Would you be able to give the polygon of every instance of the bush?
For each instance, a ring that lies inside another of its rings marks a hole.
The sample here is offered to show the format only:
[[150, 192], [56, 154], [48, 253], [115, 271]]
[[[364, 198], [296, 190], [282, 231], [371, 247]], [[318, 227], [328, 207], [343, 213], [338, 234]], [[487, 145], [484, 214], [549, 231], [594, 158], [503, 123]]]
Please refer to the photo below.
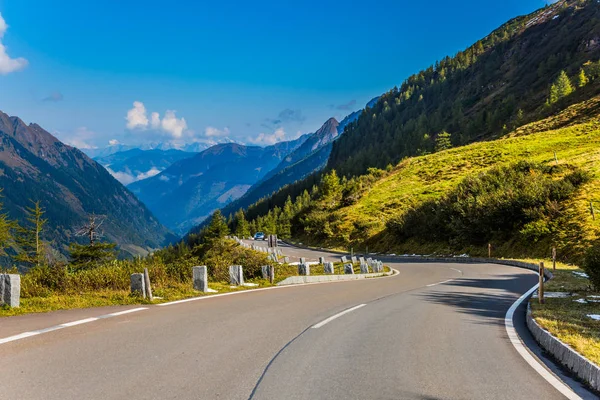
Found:
[[600, 244], [597, 244], [587, 250], [583, 264], [583, 268], [589, 276], [592, 283], [596, 290], [600, 290]]
[[562, 216], [562, 208], [561, 203], [571, 197], [581, 185], [590, 179], [586, 173], [569, 166], [549, 166], [542, 164], [522, 161], [514, 164], [493, 168], [484, 173], [466, 178], [454, 189], [441, 199], [428, 201], [388, 222], [388, 229], [402, 239], [416, 239], [422, 241], [436, 241], [448, 243], [451, 247], [460, 248], [473, 245], [481, 246], [491, 241], [507, 241], [518, 237], [524, 242], [538, 241], [553, 235], [553, 224], [550, 222]]

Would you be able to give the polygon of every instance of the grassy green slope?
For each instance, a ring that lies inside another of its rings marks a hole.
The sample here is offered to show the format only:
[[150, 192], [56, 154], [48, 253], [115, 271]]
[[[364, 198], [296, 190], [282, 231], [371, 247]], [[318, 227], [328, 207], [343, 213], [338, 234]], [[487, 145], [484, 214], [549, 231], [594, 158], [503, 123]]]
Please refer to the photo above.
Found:
[[[600, 218], [594, 222], [588, 208], [591, 200], [600, 206], [600, 120], [595, 116], [600, 101], [598, 97], [586, 102], [572, 106], [556, 116], [523, 127], [501, 139], [494, 141], [477, 143], [425, 156], [409, 158], [403, 161], [371, 186], [355, 204], [335, 209], [336, 228], [327, 245], [335, 247], [369, 247], [374, 250], [393, 252], [425, 253], [466, 251], [473, 255], [484, 253], [488, 249], [478, 248], [450, 249], [446, 243], [399, 242], [396, 236], [386, 229], [386, 223], [428, 200], [439, 198], [454, 188], [466, 177], [483, 171], [495, 166], [523, 160], [553, 163], [555, 151], [559, 163], [573, 165], [591, 173], [592, 179], [567, 202], [565, 209], [570, 224], [558, 229], [563, 246], [577, 247], [599, 236]], [[498, 243], [498, 256], [541, 256], [547, 253], [548, 243], [542, 243], [528, 244], [527, 248], [517, 246], [513, 243]], [[311, 241], [310, 235], [301, 235], [306, 244]]]

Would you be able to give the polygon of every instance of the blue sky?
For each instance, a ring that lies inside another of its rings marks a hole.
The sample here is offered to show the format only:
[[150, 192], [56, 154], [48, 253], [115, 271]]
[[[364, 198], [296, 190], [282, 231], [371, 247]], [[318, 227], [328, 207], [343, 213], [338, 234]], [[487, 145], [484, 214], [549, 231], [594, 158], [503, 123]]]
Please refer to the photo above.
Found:
[[267, 144], [317, 130], [329, 116], [341, 118], [419, 70], [470, 45], [512, 17], [531, 12], [545, 4], [544, 0], [467, 0], [455, 2], [435, 0], [425, 2], [405, 1], [352, 2], [330, 1], [227, 1], [53, 0], [0, 0], [0, 110], [30, 122], [36, 122], [65, 141], [83, 147], [104, 147], [109, 141], [133, 144], [161, 141], [180, 143], [218, 140], [226, 136], [247, 143]]

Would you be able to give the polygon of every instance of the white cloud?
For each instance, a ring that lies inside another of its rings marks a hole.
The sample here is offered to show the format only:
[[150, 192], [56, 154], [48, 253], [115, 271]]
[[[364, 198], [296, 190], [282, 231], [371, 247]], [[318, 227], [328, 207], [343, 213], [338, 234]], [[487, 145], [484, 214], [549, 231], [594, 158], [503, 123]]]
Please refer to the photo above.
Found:
[[162, 171], [154, 167], [148, 171], [144, 173], [141, 173], [137, 175], [136, 180], [141, 180], [149, 178], [159, 174]]
[[152, 112], [149, 121], [145, 105], [139, 101], [134, 101], [132, 109], [128, 110], [126, 119], [127, 123], [126, 125], [129, 130], [140, 130], [144, 131], [150, 129], [156, 130], [166, 134], [174, 139], [179, 139], [183, 137], [184, 133], [187, 133], [187, 124], [184, 118], [177, 118], [175, 110], [167, 110], [162, 120], [158, 112]]
[[146, 109], [143, 103], [138, 101], [134, 101], [133, 108], [128, 111], [126, 119], [127, 123], [126, 125], [128, 129], [146, 129], [149, 122], [147, 116]]
[[[20, 70], [24, 68], [28, 65], [28, 61], [23, 58], [18, 58], [14, 59], [10, 57], [7, 53], [7, 49], [0, 41], [0, 74], [4, 75]], [[0, 13], [0, 39], [2, 39], [4, 35], [8, 28], [8, 26]]]
[[219, 129], [214, 127], [209, 126], [205, 128], [204, 136], [209, 137], [220, 137], [227, 136], [231, 133], [230, 132], [229, 128], [226, 127], [222, 130]]
[[85, 127], [78, 127], [72, 134], [65, 137], [63, 141], [67, 144], [71, 146], [75, 147], [79, 149], [95, 149], [98, 147], [93, 145], [88, 142], [96, 136], [95, 132], [92, 131]]
[[260, 133], [257, 137], [248, 139], [249, 142], [259, 145], [272, 145], [282, 141], [285, 139], [286, 134], [283, 128], [279, 128], [270, 134]]
[[152, 128], [156, 129], [160, 128], [161, 123], [160, 118], [160, 116], [158, 112], [153, 112], [151, 115], [151, 124]]
[[120, 142], [116, 139], [111, 139], [113, 140], [109, 140], [109, 145], [111, 146], [115, 146], [120, 144]]
[[128, 185], [132, 183], [152, 177], [159, 174], [161, 171], [155, 167], [151, 168], [149, 171], [135, 175], [125, 172], [118, 172], [114, 171], [107, 166], [107, 171], [117, 180], [124, 185]]
[[170, 134], [174, 138], [178, 139], [182, 137], [183, 133], [187, 128], [187, 124], [184, 118], [178, 119], [175, 114], [175, 110], [168, 110], [162, 120], [161, 125], [162, 130]]

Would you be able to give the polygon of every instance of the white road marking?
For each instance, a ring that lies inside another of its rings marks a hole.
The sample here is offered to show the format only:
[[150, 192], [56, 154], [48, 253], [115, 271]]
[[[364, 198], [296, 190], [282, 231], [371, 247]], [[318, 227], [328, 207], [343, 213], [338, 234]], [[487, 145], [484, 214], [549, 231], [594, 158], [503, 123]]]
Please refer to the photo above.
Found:
[[324, 320], [323, 321], [312, 326], [312, 329], [316, 329], [320, 328], [330, 322], [346, 314], [366, 306], [366, 304], [361, 304], [359, 305], [351, 308], [334, 315]]
[[[148, 309], [148, 307], [141, 307], [139, 308], [131, 309], [95, 317], [87, 318], [82, 320], [74, 321], [33, 331], [23, 333], [4, 338], [0, 338], [0, 345], [22, 339], [58, 330], [99, 320], [128, 314]], [[206, 296], [196, 297], [170, 302], [159, 304], [156, 305], [161, 307], [201, 300], [204, 300], [219, 297], [270, 290], [290, 288], [301, 286], [324, 284], [350, 282], [356, 282], [356, 280], [350, 280], [346, 281], [341, 281], [319, 282], [307, 283], [294, 285], [278, 286], [256, 289], [246, 290]], [[400, 275], [396, 269], [392, 269], [392, 274], [386, 277], [394, 277]], [[377, 281], [374, 279], [367, 279], [363, 281]]]
[[[275, 286], [264, 288], [245, 290], [238, 291], [219, 294], [195, 297], [169, 302], [158, 304], [155, 306], [161, 307], [197, 301], [212, 299], [220, 297], [259, 292], [269, 290], [274, 290], [290, 288], [294, 288], [311, 285], [330, 284], [336, 283], [357, 282], [359, 280], [340, 280], [336, 281], [314, 282], [281, 286]], [[383, 275], [382, 277], [389, 278], [398, 276], [400, 272], [395, 269], [391, 269], [393, 274], [387, 276]], [[374, 282], [378, 280], [374, 279], [362, 279], [361, 282], [373, 281]]]
[[65, 323], [50, 327], [23, 333], [0, 339], [0, 344], [4, 344], [10, 342], [16, 341], [22, 339], [67, 328], [92, 322], [102, 319], [110, 318], [126, 314], [128, 314], [149, 309], [146, 307], [141, 307], [139, 308], [131, 309], [119, 312], [117, 312], [96, 317], [92, 317], [75, 321]]
[[462, 274], [463, 272], [461, 270], [454, 268], [450, 268], [450, 269]]
[[440, 282], [427, 285], [425, 286], [427, 287], [431, 287], [443, 284], [454, 280], [455, 279], [448, 279], [448, 280]]
[[505, 325], [508, 336], [511, 342], [517, 351], [530, 366], [536, 371], [549, 383], [562, 394], [570, 400], [583, 400], [575, 392], [551, 373], [531, 355], [519, 337], [514, 327], [513, 318], [515, 312], [522, 302], [537, 289], [539, 285], [537, 283], [536, 285], [514, 302], [507, 312], [505, 318]]

